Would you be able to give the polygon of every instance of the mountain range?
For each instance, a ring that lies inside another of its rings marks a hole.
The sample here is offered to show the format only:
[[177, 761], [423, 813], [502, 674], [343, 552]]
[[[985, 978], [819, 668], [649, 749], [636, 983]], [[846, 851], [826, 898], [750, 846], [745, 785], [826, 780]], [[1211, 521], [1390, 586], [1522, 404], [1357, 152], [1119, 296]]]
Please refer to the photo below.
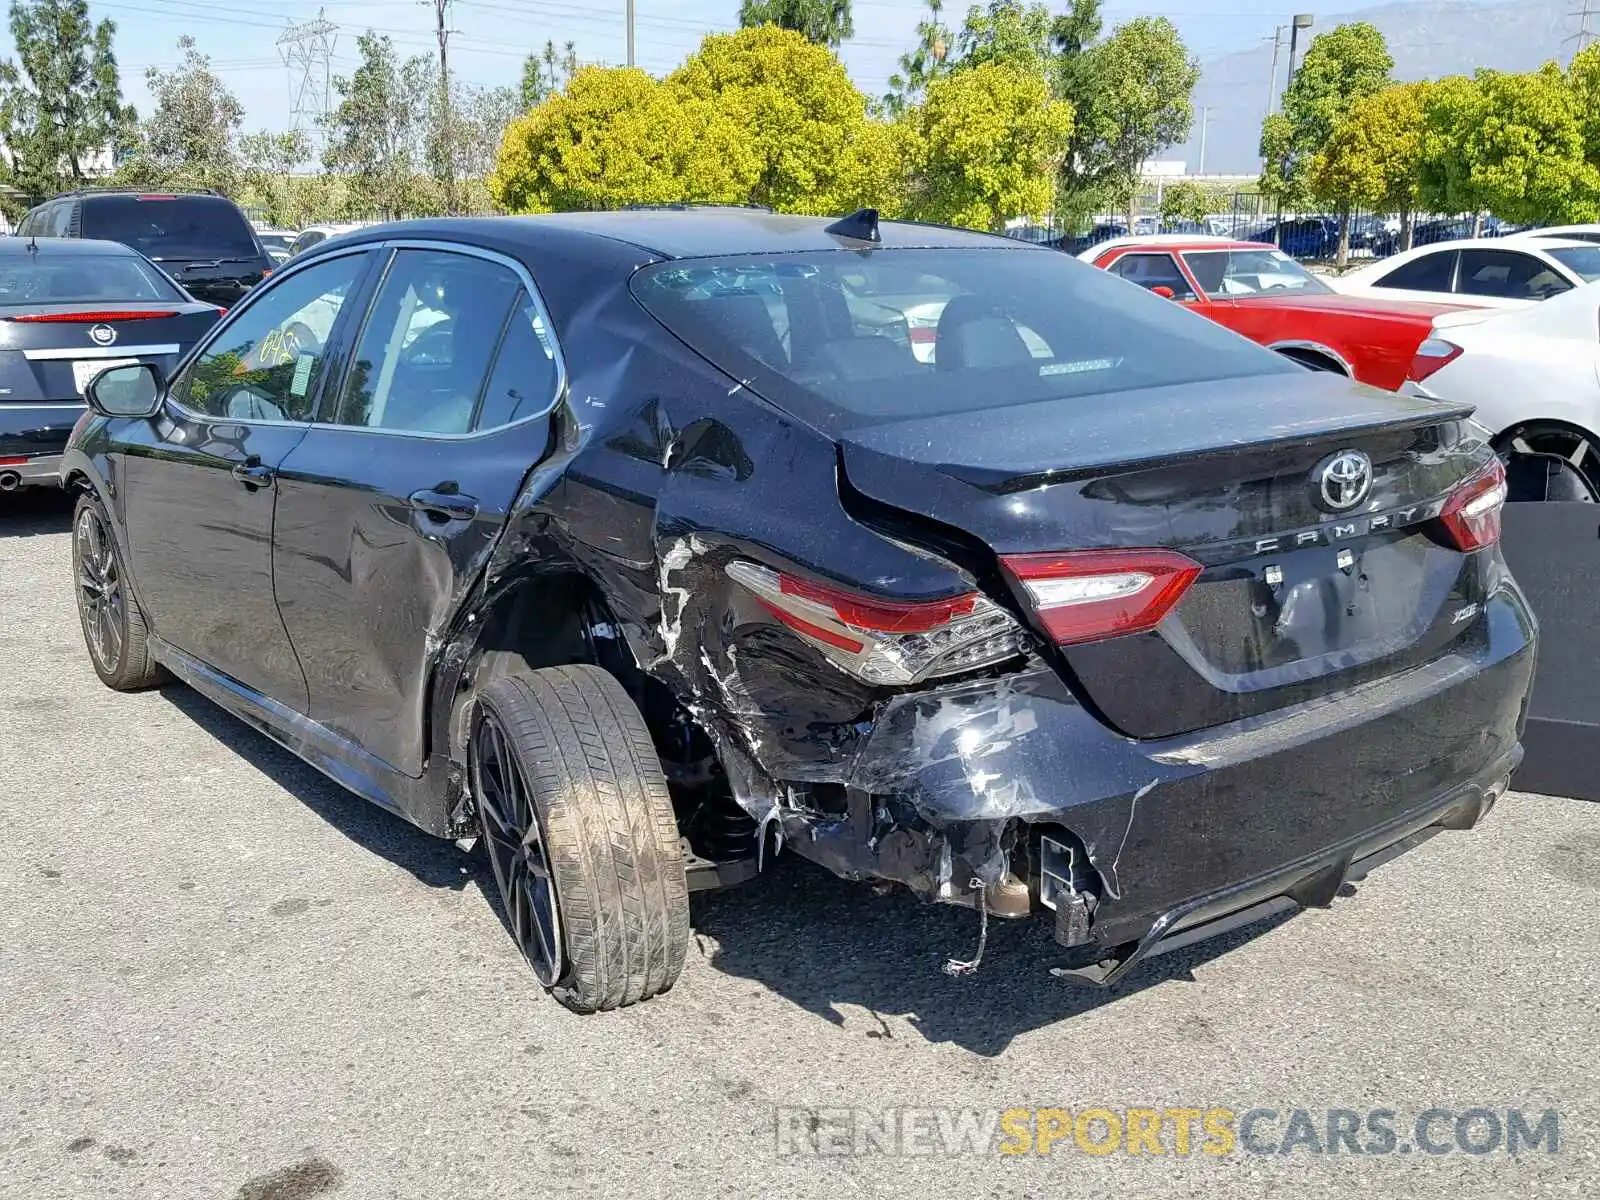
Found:
[[[1299, 54], [1303, 58], [1308, 37], [1348, 21], [1363, 20], [1374, 24], [1386, 37], [1398, 80], [1409, 81], [1471, 72], [1484, 67], [1507, 71], [1530, 71], [1553, 59], [1566, 63], [1577, 49], [1580, 19], [1572, 14], [1581, 0], [1405, 0], [1352, 14], [1317, 16], [1315, 28], [1301, 31]], [[1261, 123], [1267, 110], [1273, 59], [1271, 36], [1256, 46], [1205, 62], [1194, 94], [1195, 122], [1190, 142], [1159, 154], [1160, 161], [1185, 160], [1189, 174], [1200, 173], [1201, 118], [1207, 118], [1203, 174], [1254, 174], [1259, 168], [1258, 148]], [[1289, 9], [1286, 13], [1277, 74], [1277, 102], [1287, 79]], [[1588, 26], [1600, 41], [1600, 4]]]

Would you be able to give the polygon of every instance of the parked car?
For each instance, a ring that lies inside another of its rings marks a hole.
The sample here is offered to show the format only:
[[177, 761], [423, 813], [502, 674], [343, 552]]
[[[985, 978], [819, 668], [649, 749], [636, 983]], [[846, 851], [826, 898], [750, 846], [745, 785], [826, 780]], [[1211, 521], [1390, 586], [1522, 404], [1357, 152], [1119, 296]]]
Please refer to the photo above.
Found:
[[332, 237], [365, 227], [360, 223], [341, 223], [309, 226], [296, 237], [290, 248], [290, 257], [296, 256]]
[[1495, 448], [1515, 467], [1517, 458], [1532, 458], [1513, 473], [1513, 480], [1546, 488], [1551, 480], [1564, 485], [1559, 498], [1600, 500], [1600, 284], [1588, 284], [1539, 305], [1513, 310], [1465, 310], [1437, 318], [1433, 335], [1420, 346], [1409, 375], [1408, 389], [1422, 395], [1475, 406], [1475, 418], [1493, 432]]
[[1544, 300], [1600, 278], [1600, 246], [1583, 241], [1518, 237], [1482, 239], [1421, 246], [1341, 276], [1337, 288], [1346, 295], [1445, 302], [1474, 307], [1513, 308]]
[[81, 238], [122, 242], [155, 263], [185, 291], [201, 301], [228, 308], [272, 270], [272, 261], [240, 209], [225, 197], [211, 193], [154, 194], [107, 188], [80, 190], [64, 194], [29, 211], [19, 227], [19, 236], [39, 238]]
[[[1151, 954], [1299, 903], [1328, 904], [1345, 880], [1436, 829], [1471, 827], [1507, 787], [1534, 660], [1536, 627], [1498, 552], [1500, 464], [1461, 409], [1308, 372], [1193, 314], [1047, 249], [1004, 238], [925, 225], [697, 208], [407, 223], [353, 233], [298, 257], [231, 314], [172, 374], [122, 367], [98, 376], [63, 469], [79, 497], [73, 542], [81, 618], [93, 668], [114, 689], [146, 687], [170, 671], [365, 797], [443, 837], [481, 836], [514, 934], [537, 977], [574, 1009], [606, 1009], [666, 990], [681, 970], [689, 935], [688, 890], [746, 878], [783, 846], [846, 876], [902, 883], [924, 899], [974, 907], [978, 954], [946, 964], [953, 974], [975, 968], [987, 917], [1049, 919], [1071, 978], [1109, 984]], [[930, 363], [883, 329], [889, 303], [942, 304]], [[329, 294], [343, 297], [330, 338], [286, 356], [274, 339]], [[447, 318], [406, 341], [421, 300]]]
[[291, 257], [291, 248], [299, 235], [298, 231], [275, 229], [257, 229], [257, 237], [275, 264], [280, 265]]
[[1431, 333], [1434, 317], [1453, 309], [1449, 306], [1340, 295], [1276, 246], [1223, 239], [1173, 237], [1158, 239], [1121, 239], [1082, 256], [1113, 274], [1161, 294], [1308, 367], [1338, 373], [1390, 391], [1402, 387], [1418, 345]]
[[1336, 256], [1339, 239], [1338, 223], [1328, 218], [1316, 217], [1269, 222], [1241, 232], [1238, 236], [1242, 240], [1272, 244], [1295, 259], [1330, 259]]
[[1571, 225], [1527, 229], [1508, 235], [1519, 239], [1528, 238], [1543, 240], [1579, 241], [1593, 243], [1600, 243], [1600, 222], [1587, 224]]
[[192, 300], [140, 254], [120, 244], [101, 241], [0, 238], [0, 492], [59, 484], [60, 457], [73, 425], [84, 412], [83, 391], [91, 376], [111, 364], [147, 363], [167, 371], [218, 320], [218, 308]]

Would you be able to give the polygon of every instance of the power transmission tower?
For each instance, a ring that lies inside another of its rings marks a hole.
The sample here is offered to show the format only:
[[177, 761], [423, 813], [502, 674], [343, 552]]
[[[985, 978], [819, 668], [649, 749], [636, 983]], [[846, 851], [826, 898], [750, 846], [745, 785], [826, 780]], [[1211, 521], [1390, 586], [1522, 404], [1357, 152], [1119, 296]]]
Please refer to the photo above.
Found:
[[308, 131], [315, 142], [320, 142], [323, 132], [323, 121], [331, 110], [331, 61], [339, 27], [324, 17], [324, 10], [320, 9], [318, 18], [288, 27], [276, 42], [281, 57], [288, 69], [294, 131]]
[[1579, 19], [1580, 24], [1577, 32], [1566, 39], [1567, 44], [1576, 43], [1575, 53], [1580, 53], [1600, 36], [1591, 26], [1591, 22], [1600, 17], [1600, 0], [1584, 0], [1583, 8], [1568, 15]]
[[448, 61], [448, 41], [451, 32], [447, 18], [454, 0], [423, 0], [434, 7], [436, 19], [436, 31], [439, 53], [441, 122], [438, 133], [439, 143], [439, 156], [444, 169], [446, 212], [453, 215], [456, 209], [455, 196], [455, 141], [452, 116], [452, 102]]

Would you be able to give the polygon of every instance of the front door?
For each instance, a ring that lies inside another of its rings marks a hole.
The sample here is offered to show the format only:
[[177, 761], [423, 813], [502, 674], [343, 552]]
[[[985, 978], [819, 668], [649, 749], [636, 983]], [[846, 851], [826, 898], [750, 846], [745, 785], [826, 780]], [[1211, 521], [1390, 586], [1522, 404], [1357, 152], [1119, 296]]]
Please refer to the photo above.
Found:
[[412, 777], [422, 774], [430, 657], [457, 607], [478, 576], [526, 475], [549, 451], [549, 417], [562, 377], [550, 329], [524, 271], [504, 259], [479, 253], [418, 247], [395, 249], [341, 386], [323, 400], [322, 416], [280, 466], [274, 549], [276, 591], [280, 612], [305, 671], [311, 717], [394, 769]]
[[173, 380], [166, 406], [154, 420], [129, 424], [118, 449], [124, 465], [121, 494], [135, 588], [152, 628], [160, 638], [251, 689], [302, 711], [306, 700], [305, 681], [274, 604], [271, 549], [277, 468], [306, 433], [330, 358], [327, 348], [345, 301], [357, 287], [368, 256], [357, 253], [317, 263], [269, 286], [220, 327]]

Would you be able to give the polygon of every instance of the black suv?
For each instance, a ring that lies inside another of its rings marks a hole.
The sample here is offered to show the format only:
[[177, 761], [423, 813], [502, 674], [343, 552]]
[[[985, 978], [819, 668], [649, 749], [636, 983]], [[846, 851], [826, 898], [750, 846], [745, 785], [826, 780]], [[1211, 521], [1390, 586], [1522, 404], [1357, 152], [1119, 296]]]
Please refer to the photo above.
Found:
[[[1165, 300], [1062, 254], [1010, 239], [922, 225], [700, 209], [419, 222], [352, 232], [296, 258], [222, 322], [167, 379], [153, 366], [116, 367], [96, 378], [62, 473], [79, 490], [73, 542], [79, 610], [94, 669], [114, 689], [144, 688], [173, 673], [358, 793], [441, 837], [481, 836], [518, 943], [540, 979], [575, 1009], [612, 1008], [666, 990], [682, 969], [690, 924], [686, 891], [745, 879], [785, 846], [847, 877], [897, 881], [925, 899], [972, 907], [978, 955], [951, 957], [953, 974], [976, 966], [989, 918], [1049, 918], [1069, 977], [1106, 984], [1149, 955], [1295, 904], [1328, 904], [1344, 882], [1437, 829], [1473, 826], [1517, 766], [1536, 626], [1498, 550], [1505, 477], [1466, 409], [1384, 393], [1301, 367]], [[1449, 912], [1439, 921], [1467, 929], [1483, 915]]]
[[227, 198], [210, 192], [156, 193], [103, 189], [85, 189], [64, 194], [29, 211], [17, 229], [17, 236], [85, 238], [119, 242], [136, 250], [155, 263], [192, 296], [223, 308], [229, 308], [272, 271], [272, 261], [239, 208]]

